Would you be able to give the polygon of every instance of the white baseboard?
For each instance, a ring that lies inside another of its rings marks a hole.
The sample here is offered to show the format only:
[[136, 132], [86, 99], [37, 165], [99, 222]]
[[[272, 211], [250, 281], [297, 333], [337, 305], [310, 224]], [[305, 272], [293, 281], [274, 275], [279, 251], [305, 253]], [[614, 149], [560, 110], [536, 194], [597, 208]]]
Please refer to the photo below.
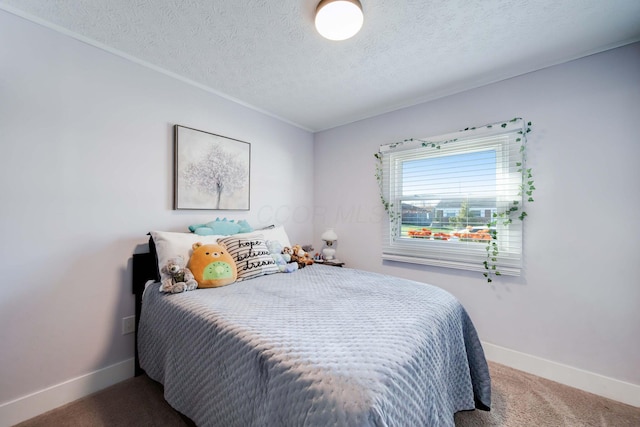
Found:
[[[483, 341], [483, 346], [487, 360], [498, 363], [544, 378], [633, 406], [640, 407], [640, 386], [600, 375], [492, 344]], [[130, 378], [134, 373], [134, 359], [129, 359], [124, 361], [67, 381], [0, 405], [0, 427], [9, 427], [16, 424]]]
[[91, 394], [134, 376], [134, 359], [132, 358], [124, 361], [58, 384], [0, 405], [0, 427], [8, 427], [16, 424], [68, 403]]
[[569, 366], [485, 342], [482, 342], [486, 358], [491, 361], [569, 386], [594, 394], [640, 408], [640, 385], [636, 385]]

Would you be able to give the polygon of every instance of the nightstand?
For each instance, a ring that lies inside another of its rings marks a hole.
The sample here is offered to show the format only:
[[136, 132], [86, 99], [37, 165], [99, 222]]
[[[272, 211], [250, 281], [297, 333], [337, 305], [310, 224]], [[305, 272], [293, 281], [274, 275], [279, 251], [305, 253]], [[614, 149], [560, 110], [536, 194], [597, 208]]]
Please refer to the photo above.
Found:
[[316, 260], [315, 262], [319, 264], [338, 267], [342, 267], [346, 264], [336, 259], [332, 259], [334, 260]]

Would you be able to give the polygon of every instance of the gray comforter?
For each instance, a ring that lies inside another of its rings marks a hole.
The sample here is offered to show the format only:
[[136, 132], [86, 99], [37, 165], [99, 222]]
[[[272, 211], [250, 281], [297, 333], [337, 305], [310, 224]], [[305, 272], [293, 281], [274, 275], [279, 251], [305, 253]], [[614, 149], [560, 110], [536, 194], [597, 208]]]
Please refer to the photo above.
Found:
[[454, 412], [475, 408], [488, 409], [490, 405], [490, 378], [482, 348], [473, 325], [464, 309], [452, 295], [437, 287], [369, 272], [318, 265], [313, 265], [290, 274], [278, 273], [213, 289], [201, 289], [180, 294], [159, 294], [157, 282], [146, 289], [139, 329], [140, 364], [150, 377], [163, 384], [166, 401], [201, 426], [454, 426]]

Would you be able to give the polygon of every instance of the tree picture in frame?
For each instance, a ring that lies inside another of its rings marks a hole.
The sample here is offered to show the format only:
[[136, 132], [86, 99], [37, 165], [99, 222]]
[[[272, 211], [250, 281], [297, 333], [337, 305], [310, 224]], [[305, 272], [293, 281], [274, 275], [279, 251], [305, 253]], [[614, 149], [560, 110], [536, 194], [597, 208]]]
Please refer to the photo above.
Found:
[[233, 210], [250, 210], [250, 160], [251, 144], [238, 140], [178, 125], [174, 125], [174, 209]]

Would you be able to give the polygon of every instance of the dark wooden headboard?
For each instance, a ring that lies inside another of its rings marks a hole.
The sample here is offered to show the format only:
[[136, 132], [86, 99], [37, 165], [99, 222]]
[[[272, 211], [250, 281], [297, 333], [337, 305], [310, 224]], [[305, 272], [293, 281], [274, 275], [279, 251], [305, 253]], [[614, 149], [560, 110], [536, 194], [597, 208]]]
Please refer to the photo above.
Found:
[[142, 297], [147, 280], [159, 281], [156, 257], [154, 253], [148, 253], [139, 253], [133, 255], [132, 274], [132, 291], [135, 296], [135, 323], [136, 327], [135, 342], [135, 376], [141, 375], [144, 372], [139, 365], [138, 352], [138, 346], [137, 331], [138, 331], [142, 302]]

